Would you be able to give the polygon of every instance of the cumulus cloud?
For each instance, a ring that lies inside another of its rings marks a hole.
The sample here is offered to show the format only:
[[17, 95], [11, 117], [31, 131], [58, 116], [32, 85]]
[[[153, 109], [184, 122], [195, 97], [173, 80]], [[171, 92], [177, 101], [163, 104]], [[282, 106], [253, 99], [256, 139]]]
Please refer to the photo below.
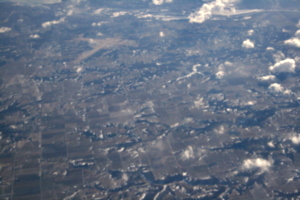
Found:
[[280, 93], [284, 91], [284, 89], [281, 85], [277, 83], [272, 83], [274, 84], [271, 84], [268, 88], [271, 92]]
[[278, 83], [274, 83], [272, 84], [267, 88], [272, 92], [274, 93], [278, 93], [289, 94], [292, 92], [290, 90], [286, 89], [279, 84]]
[[12, 29], [8, 27], [0, 27], [0, 33], [4, 33], [10, 31]]
[[296, 67], [295, 60], [289, 58], [278, 62], [274, 65], [269, 67], [269, 70], [272, 72], [294, 72], [294, 71]]
[[293, 37], [289, 39], [284, 41], [284, 44], [291, 46], [293, 46], [299, 48], [300, 48], [300, 30], [299, 30], [295, 33], [294, 37]]
[[174, 0], [152, 0], [153, 4], [158, 5], [162, 5], [164, 3], [170, 3]]
[[221, 79], [225, 76], [225, 72], [223, 71], [219, 71], [215, 74], [217, 79]]
[[294, 135], [290, 137], [290, 141], [291, 140], [293, 144], [300, 144], [300, 135]]
[[244, 41], [243, 40], [242, 47], [245, 48], [254, 48], [255, 46], [253, 42], [248, 39]]
[[246, 170], [259, 169], [263, 172], [268, 171], [272, 164], [270, 161], [264, 159], [258, 158], [254, 158], [256, 159], [248, 159], [243, 162], [242, 168]]
[[214, 13], [235, 13], [236, 10], [235, 9], [234, 3], [238, 1], [236, 0], [217, 0], [212, 2], [204, 4], [198, 11], [190, 15], [189, 18], [190, 23], [202, 23], [207, 20], [211, 18]]

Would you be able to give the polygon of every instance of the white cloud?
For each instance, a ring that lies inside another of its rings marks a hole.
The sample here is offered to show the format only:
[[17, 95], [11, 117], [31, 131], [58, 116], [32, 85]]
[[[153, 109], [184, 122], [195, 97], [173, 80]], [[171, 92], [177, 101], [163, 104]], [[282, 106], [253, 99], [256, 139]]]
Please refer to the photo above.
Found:
[[243, 42], [242, 47], [245, 48], [254, 48], [255, 46], [253, 42], [248, 39], [244, 41]]
[[114, 12], [112, 15], [112, 17], [117, 17], [122, 16], [128, 13], [124, 11], [120, 11], [122, 12]]
[[59, 24], [65, 21], [65, 20], [66, 19], [62, 18], [59, 20], [55, 20], [42, 23], [42, 27], [44, 28], [49, 27], [55, 24]]
[[277, 78], [273, 75], [268, 75], [264, 76], [257, 78], [262, 81], [272, 81], [276, 79]]
[[293, 144], [300, 144], [300, 135], [299, 134], [297, 135], [292, 135], [294, 136], [290, 137], [290, 141], [291, 140]]
[[158, 5], [162, 5], [164, 3], [170, 3], [174, 0], [152, 0], [153, 4]]
[[293, 46], [299, 48], [300, 48], [300, 39], [296, 38], [292, 38], [290, 39], [289, 39], [285, 41], [284, 40], [284, 44], [291, 46]]
[[236, 0], [217, 0], [212, 2], [204, 4], [197, 12], [193, 13], [189, 16], [189, 19], [190, 23], [202, 23], [207, 20], [211, 18], [214, 13], [222, 14], [223, 13], [227, 13], [228, 15], [236, 12], [235, 11], [234, 3], [238, 1]]
[[272, 163], [269, 161], [264, 159], [258, 158], [254, 159], [248, 159], [243, 162], [242, 168], [246, 170], [250, 170], [252, 169], [259, 168], [262, 172], [267, 171], [268, 171], [271, 166]]
[[294, 72], [296, 66], [295, 61], [296, 60], [290, 59], [289, 58], [278, 62], [274, 65], [269, 67], [269, 70], [273, 72]]
[[4, 33], [12, 30], [10, 29], [12, 28], [6, 27], [1, 27], [0, 29], [0, 33]]
[[225, 76], [225, 72], [223, 71], [219, 71], [215, 74], [217, 79], [221, 79]]
[[34, 35], [30, 35], [30, 38], [36, 39], [41, 37], [37, 34], [32, 34]]
[[292, 92], [290, 90], [286, 89], [279, 84], [278, 83], [274, 83], [272, 84], [267, 88], [272, 92], [274, 93], [278, 93], [289, 94]]
[[284, 89], [281, 85], [277, 83], [272, 83], [274, 84], [271, 84], [268, 88], [271, 92], [280, 93], [284, 91]]
[[250, 30], [246, 33], [250, 36], [252, 36], [254, 32], [254, 30], [250, 29], [252, 30]]
[[299, 30], [295, 33], [294, 37], [293, 37], [289, 39], [284, 41], [284, 44], [292, 46], [299, 48], [300, 48], [300, 30]]

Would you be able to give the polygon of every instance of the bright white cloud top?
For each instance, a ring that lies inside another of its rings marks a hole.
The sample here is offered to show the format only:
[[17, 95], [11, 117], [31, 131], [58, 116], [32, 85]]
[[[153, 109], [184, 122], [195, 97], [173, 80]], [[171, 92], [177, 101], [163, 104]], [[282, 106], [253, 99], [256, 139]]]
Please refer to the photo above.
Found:
[[300, 144], [300, 135], [298, 134], [299, 135], [294, 135], [289, 138], [292, 142], [292, 143], [297, 145]]
[[300, 48], [300, 30], [299, 30], [295, 33], [294, 37], [293, 37], [289, 39], [284, 41], [284, 44], [291, 46], [293, 46], [299, 48]]
[[197, 12], [190, 15], [189, 17], [189, 21], [192, 23], [202, 23], [212, 17], [213, 13], [225, 13], [223, 12], [235, 13], [235, 8], [234, 3], [237, 1], [235, 0], [217, 0], [203, 5]]
[[243, 40], [242, 47], [244, 48], [248, 48], [246, 49], [252, 48], [256, 47], [255, 46], [253, 42], [248, 39], [244, 41]]
[[284, 92], [284, 88], [279, 84], [278, 83], [274, 83], [272, 84], [267, 88], [272, 92], [277, 93], [279, 93]]
[[267, 171], [268, 171], [271, 166], [272, 163], [269, 161], [264, 159], [258, 158], [254, 159], [248, 159], [243, 162], [242, 168], [246, 170], [250, 170], [259, 168], [262, 172]]
[[272, 75], [268, 75], [260, 77], [259, 76], [258, 80], [263, 81], [272, 81], [276, 79], [276, 76]]
[[277, 73], [286, 72], [294, 72], [296, 67], [296, 64], [294, 59], [291, 59], [289, 58], [278, 62], [274, 65], [269, 67], [269, 70], [272, 72], [279, 72]]

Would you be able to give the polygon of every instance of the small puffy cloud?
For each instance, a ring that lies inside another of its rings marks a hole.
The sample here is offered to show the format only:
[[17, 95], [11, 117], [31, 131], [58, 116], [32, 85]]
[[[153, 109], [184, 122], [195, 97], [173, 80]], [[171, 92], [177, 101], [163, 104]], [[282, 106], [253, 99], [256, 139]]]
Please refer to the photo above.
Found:
[[259, 76], [258, 80], [265, 81], [272, 81], [276, 79], [277, 78], [273, 75], [268, 75], [260, 77]]
[[284, 92], [284, 88], [279, 84], [278, 83], [274, 83], [272, 84], [267, 88], [272, 92], [279, 93]]
[[290, 90], [286, 89], [279, 84], [278, 83], [274, 83], [272, 84], [267, 88], [272, 92], [274, 93], [278, 93], [289, 94], [292, 92]]
[[250, 36], [252, 36], [254, 32], [254, 30], [250, 29], [252, 30], [250, 30], [246, 33]]
[[299, 30], [295, 33], [294, 37], [293, 37], [289, 39], [284, 41], [284, 44], [291, 46], [293, 46], [299, 48], [300, 48], [300, 30]]
[[12, 30], [10, 29], [12, 28], [7, 27], [0, 27], [0, 33], [4, 33]]
[[298, 38], [292, 38], [290, 39], [289, 39], [285, 41], [284, 40], [284, 44], [291, 46], [293, 46], [299, 48], [300, 48], [300, 39]]
[[37, 34], [32, 34], [34, 35], [30, 35], [30, 38], [37, 39], [41, 37]]
[[244, 41], [243, 40], [242, 47], [245, 48], [254, 48], [255, 46], [253, 42], [248, 39]]
[[215, 74], [217, 79], [221, 79], [225, 76], [225, 72], [223, 71], [219, 71]]
[[242, 168], [246, 170], [259, 169], [263, 172], [268, 171], [272, 164], [270, 161], [264, 159], [258, 158], [254, 158], [256, 159], [248, 159], [243, 162]]
[[269, 70], [272, 72], [294, 72], [294, 71], [296, 67], [295, 61], [296, 60], [290, 59], [289, 58], [278, 62], [274, 65], [269, 67]]
[[197, 12], [193, 13], [189, 16], [189, 22], [192, 23], [202, 23], [207, 20], [211, 18], [214, 13], [225, 13], [229, 14], [231, 13], [235, 13], [235, 8], [234, 3], [238, 0], [217, 0], [212, 2], [204, 4]]
[[153, 4], [158, 5], [162, 5], [164, 3], [170, 3], [174, 0], [152, 0]]
[[298, 134], [299, 135], [294, 135], [289, 138], [292, 142], [294, 144], [300, 144], [300, 135]]
[[117, 17], [122, 16], [128, 13], [124, 11], [120, 11], [122, 12], [114, 12], [112, 15], [112, 17]]

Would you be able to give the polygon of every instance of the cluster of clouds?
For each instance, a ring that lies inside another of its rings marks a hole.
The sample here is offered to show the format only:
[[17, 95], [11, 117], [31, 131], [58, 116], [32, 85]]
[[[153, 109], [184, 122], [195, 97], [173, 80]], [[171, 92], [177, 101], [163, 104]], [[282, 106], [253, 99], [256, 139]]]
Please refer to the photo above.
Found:
[[[294, 73], [296, 68], [296, 63], [294, 59], [288, 58], [277, 62], [273, 65], [269, 67], [269, 71], [272, 73], [276, 74], [283, 73]], [[278, 93], [289, 94], [292, 92], [289, 90], [284, 88], [281, 84], [277, 83], [271, 83], [268, 88], [270, 92], [274, 93]], [[261, 81], [274, 81], [276, 80], [276, 76], [271, 74], [272, 75], [268, 75], [257, 78]]]
[[156, 5], [162, 5], [164, 3], [170, 3], [174, 0], [152, 0], [153, 4]]
[[228, 15], [236, 12], [235, 5], [235, 3], [238, 1], [236, 0], [217, 0], [212, 2], [204, 4], [198, 11], [190, 15], [189, 18], [190, 23], [202, 23], [207, 20], [211, 18], [214, 13], [223, 14], [227, 13]]
[[300, 30], [299, 30], [295, 33], [294, 37], [293, 37], [289, 39], [284, 41], [284, 44], [292, 46], [299, 48], [300, 48]]

